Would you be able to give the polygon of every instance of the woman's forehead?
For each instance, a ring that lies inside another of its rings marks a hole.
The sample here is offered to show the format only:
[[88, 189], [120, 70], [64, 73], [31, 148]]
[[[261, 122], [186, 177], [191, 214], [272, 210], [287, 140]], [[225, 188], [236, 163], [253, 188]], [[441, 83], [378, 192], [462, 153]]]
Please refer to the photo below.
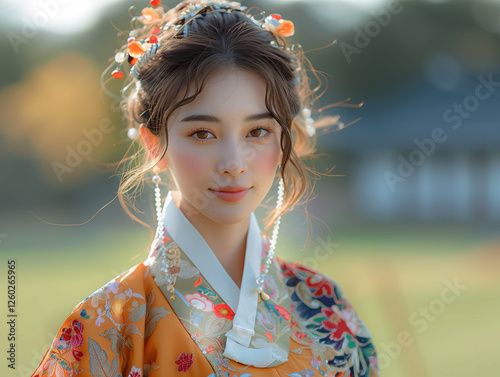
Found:
[[203, 89], [197, 97], [191, 102], [177, 109], [172, 115], [171, 120], [177, 122], [188, 117], [193, 117], [199, 115], [205, 115], [220, 119], [225, 118], [246, 119], [253, 115], [259, 114], [268, 113], [265, 100], [266, 98], [266, 84], [264, 80], [254, 73], [247, 71], [233, 69], [212, 76], [208, 79]]

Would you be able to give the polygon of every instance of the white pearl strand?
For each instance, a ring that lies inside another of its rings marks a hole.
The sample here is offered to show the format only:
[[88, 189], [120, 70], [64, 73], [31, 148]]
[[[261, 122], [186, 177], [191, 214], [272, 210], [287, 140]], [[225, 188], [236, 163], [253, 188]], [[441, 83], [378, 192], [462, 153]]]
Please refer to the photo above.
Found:
[[156, 166], [155, 166], [153, 170], [154, 174], [155, 174], [152, 180], [156, 185], [155, 190], [155, 201], [157, 220], [157, 227], [156, 236], [159, 242], [161, 242], [161, 237], [163, 229], [162, 213], [161, 198], [161, 194], [160, 189], [158, 185], [159, 182], [161, 182], [161, 177], [159, 176], [160, 168]]
[[[269, 251], [265, 261], [265, 266], [263, 270], [259, 276], [256, 280], [257, 286], [255, 290], [260, 296], [263, 300], [268, 300], [269, 296], [264, 292], [264, 288], [263, 286], [268, 274], [270, 266], [274, 258], [274, 252], [277, 241], [278, 232], [280, 223], [281, 215], [274, 221], [274, 227], [271, 240], [270, 245]], [[283, 179], [281, 177], [279, 183], [277, 204], [276, 208], [279, 210], [282, 208], [284, 189]]]

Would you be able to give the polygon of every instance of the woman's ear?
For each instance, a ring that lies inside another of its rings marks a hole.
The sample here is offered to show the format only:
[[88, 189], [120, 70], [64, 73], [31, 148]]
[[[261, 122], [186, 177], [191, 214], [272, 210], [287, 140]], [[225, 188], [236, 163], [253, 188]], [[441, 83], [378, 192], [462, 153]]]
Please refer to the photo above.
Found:
[[[145, 146], [148, 151], [149, 157], [152, 159], [157, 157], [159, 152], [158, 149], [159, 142], [158, 137], [153, 134], [145, 125], [141, 124], [139, 130], [141, 137]], [[156, 166], [163, 170], [168, 166], [168, 161], [165, 155]]]

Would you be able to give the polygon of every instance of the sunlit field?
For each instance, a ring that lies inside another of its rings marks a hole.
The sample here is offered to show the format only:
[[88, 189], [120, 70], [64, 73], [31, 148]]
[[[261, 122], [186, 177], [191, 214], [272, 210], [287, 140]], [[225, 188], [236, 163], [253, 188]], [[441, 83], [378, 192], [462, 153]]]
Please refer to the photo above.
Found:
[[[407, 226], [399, 228], [341, 229], [335, 231], [335, 241], [339, 244], [332, 252], [319, 254], [320, 260], [311, 253], [304, 255], [303, 251], [290, 247], [285, 236], [278, 241], [278, 254], [286, 259], [303, 260], [329, 275], [339, 284], [374, 337], [378, 352], [382, 376], [391, 377], [433, 376], [440, 377], [492, 376], [497, 367], [500, 333], [498, 321], [500, 310], [500, 240], [470, 230], [455, 228], [437, 229], [430, 227], [414, 229]], [[105, 233], [98, 230], [65, 230], [54, 239], [52, 234], [33, 237], [26, 242], [2, 251], [2, 266], [6, 266], [6, 259], [16, 258], [18, 277], [18, 347], [17, 374], [11, 375], [30, 376], [63, 321], [80, 301], [117, 275], [145, 258], [149, 235], [148, 231], [137, 227], [130, 230], [119, 229]], [[141, 251], [145, 252], [132, 260]]]

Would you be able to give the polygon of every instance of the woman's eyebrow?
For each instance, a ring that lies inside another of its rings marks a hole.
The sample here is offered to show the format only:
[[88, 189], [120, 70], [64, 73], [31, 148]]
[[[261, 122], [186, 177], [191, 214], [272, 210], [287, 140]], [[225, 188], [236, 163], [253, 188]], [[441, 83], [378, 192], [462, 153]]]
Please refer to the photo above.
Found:
[[[221, 120], [219, 118], [209, 115], [199, 114], [195, 114], [197, 115], [192, 115], [188, 116], [181, 120], [181, 122], [200, 121], [216, 123], [221, 123]], [[269, 113], [261, 113], [259, 114], [250, 115], [244, 119], [244, 122], [248, 122], [257, 120], [266, 119], [274, 119], [273, 115]]]

